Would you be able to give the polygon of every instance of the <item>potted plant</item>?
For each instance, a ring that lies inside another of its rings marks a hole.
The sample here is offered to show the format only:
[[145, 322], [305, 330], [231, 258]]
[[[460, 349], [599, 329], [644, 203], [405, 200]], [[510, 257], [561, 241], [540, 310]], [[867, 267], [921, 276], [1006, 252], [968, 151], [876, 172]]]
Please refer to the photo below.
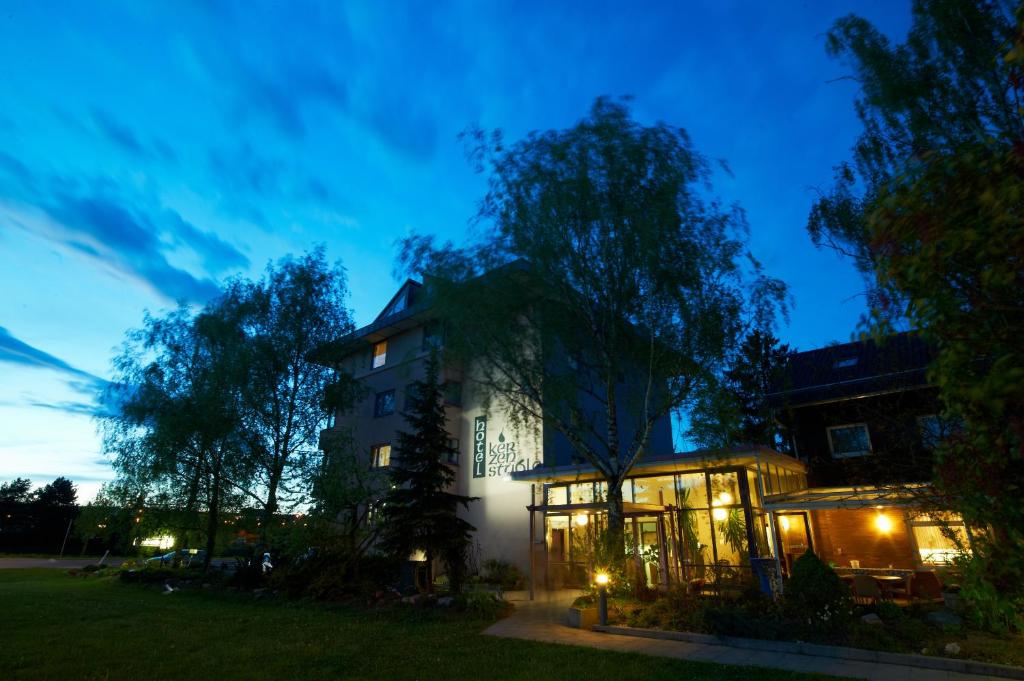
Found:
[[568, 613], [568, 622], [570, 626], [582, 629], [589, 629], [598, 623], [599, 618], [599, 614], [595, 596], [592, 594], [588, 594], [579, 597], [573, 601]]

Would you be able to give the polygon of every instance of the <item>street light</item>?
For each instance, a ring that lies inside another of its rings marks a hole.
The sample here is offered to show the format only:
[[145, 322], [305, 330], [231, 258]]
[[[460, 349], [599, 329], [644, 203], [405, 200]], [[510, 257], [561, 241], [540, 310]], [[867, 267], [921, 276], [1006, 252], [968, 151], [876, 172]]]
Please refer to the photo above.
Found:
[[599, 603], [599, 624], [606, 627], [608, 620], [607, 587], [610, 581], [610, 576], [605, 572], [600, 572], [595, 575], [595, 582], [598, 587]]

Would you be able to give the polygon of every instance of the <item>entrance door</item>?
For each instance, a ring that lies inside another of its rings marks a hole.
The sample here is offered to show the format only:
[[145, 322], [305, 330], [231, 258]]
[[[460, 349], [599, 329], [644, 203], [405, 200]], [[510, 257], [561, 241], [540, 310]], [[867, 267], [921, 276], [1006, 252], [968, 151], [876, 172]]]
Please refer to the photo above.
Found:
[[813, 549], [811, 534], [807, 514], [803, 512], [794, 512], [790, 513], [780, 513], [776, 516], [782, 562], [787, 573], [791, 573], [793, 562], [809, 549]]
[[669, 558], [667, 553], [670, 549], [665, 542], [665, 534], [661, 515], [653, 516], [639, 516], [631, 519], [632, 539], [631, 545], [636, 559], [637, 568], [643, 576], [644, 581], [648, 587], [657, 587], [667, 582], [666, 572]]

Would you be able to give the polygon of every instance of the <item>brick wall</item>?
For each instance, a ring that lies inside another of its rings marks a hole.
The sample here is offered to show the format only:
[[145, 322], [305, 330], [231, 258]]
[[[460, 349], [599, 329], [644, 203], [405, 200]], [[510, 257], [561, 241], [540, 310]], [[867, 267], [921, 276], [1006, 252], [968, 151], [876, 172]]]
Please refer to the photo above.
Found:
[[[857, 510], [812, 510], [811, 515], [816, 554], [823, 560], [833, 562], [840, 567], [849, 567], [851, 558], [859, 560], [861, 568], [902, 568], [911, 569], [915, 567], [913, 545], [902, 511], [891, 509], [879, 511], [873, 509]], [[892, 523], [892, 529], [886, 534], [879, 531], [876, 525], [876, 517], [880, 512], [885, 514]]]

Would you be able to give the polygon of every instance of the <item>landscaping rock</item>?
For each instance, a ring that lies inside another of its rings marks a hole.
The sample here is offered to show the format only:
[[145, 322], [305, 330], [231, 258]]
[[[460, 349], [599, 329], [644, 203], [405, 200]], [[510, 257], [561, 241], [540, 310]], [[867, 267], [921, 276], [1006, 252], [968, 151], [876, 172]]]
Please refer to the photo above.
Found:
[[954, 656], [959, 655], [961, 650], [960, 645], [954, 642], [948, 644], [944, 647], [944, 651], [946, 655]]
[[883, 623], [882, 619], [878, 615], [874, 613], [869, 613], [861, 616], [861, 621], [866, 624], [877, 625], [882, 625]]
[[942, 629], [960, 629], [962, 626], [962, 618], [956, 614], [948, 610], [940, 610], [931, 612], [925, 614], [925, 621], [932, 625]]

